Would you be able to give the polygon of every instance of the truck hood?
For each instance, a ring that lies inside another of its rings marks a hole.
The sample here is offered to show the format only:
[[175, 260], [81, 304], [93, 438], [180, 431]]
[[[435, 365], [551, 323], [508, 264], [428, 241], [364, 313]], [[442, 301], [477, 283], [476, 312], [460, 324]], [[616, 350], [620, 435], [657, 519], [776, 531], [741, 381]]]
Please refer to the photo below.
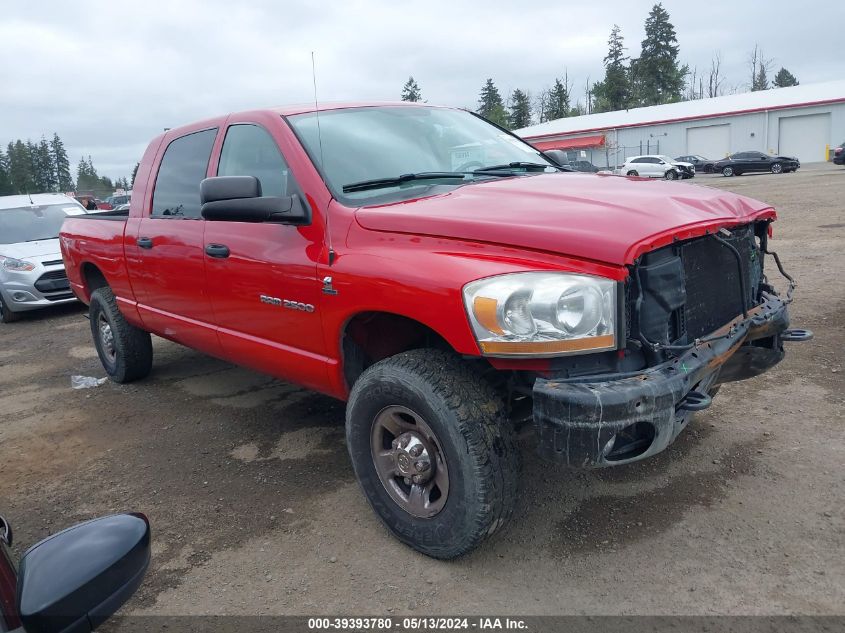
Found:
[[54, 239], [41, 240], [30, 242], [25, 242], [10, 244], [0, 244], [0, 255], [18, 259], [36, 259], [49, 256], [53, 256], [58, 259], [61, 259], [61, 251], [58, 237]]
[[703, 234], [708, 228], [744, 223], [763, 216], [775, 217], [774, 211], [765, 203], [724, 191], [696, 185], [598, 174], [555, 173], [503, 179], [461, 186], [445, 194], [375, 207], [363, 207], [356, 211], [357, 223], [370, 230], [435, 236], [499, 244], [557, 253], [572, 257], [619, 265], [631, 264], [641, 253], [678, 239], [684, 239]]

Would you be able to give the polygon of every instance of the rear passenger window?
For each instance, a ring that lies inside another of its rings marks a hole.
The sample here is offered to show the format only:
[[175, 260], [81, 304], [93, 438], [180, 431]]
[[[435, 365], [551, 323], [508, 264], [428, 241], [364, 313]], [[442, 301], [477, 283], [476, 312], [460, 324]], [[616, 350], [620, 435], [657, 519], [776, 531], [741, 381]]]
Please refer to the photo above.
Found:
[[221, 154], [217, 176], [255, 176], [261, 183], [262, 196], [280, 197], [289, 195], [289, 169], [274, 140], [264, 128], [250, 124], [239, 124], [228, 127]]
[[163, 156], [156, 181], [153, 197], [152, 217], [167, 218], [181, 218], [200, 219], [200, 183], [205, 177], [212, 148], [217, 132], [216, 128], [190, 134], [173, 140], [168, 146]]

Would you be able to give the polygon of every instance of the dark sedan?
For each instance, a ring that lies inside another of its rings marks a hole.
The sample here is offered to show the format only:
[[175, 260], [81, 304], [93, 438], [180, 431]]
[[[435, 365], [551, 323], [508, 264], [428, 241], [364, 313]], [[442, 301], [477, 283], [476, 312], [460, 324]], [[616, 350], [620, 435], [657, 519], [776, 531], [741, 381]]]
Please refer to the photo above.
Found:
[[713, 173], [715, 164], [717, 161], [709, 159], [699, 155], [686, 155], [677, 157], [675, 161], [693, 164], [697, 173]]
[[12, 532], [8, 523], [0, 516], [0, 631], [51, 633], [71, 631], [91, 631], [108, 619], [138, 588], [148, 567], [150, 559], [150, 531], [148, 519], [140, 514], [119, 514], [89, 521], [61, 531], [27, 549], [17, 569], [11, 557]]
[[797, 158], [784, 156], [773, 156], [757, 151], [746, 151], [732, 154], [728, 158], [716, 162], [714, 166], [714, 172], [720, 172], [725, 176], [738, 176], [744, 173], [761, 172], [769, 172], [775, 174], [785, 173], [797, 170], [800, 166], [800, 162]]
[[834, 150], [834, 155], [833, 160], [834, 164], [841, 165], [845, 165], [845, 141], [838, 146]]

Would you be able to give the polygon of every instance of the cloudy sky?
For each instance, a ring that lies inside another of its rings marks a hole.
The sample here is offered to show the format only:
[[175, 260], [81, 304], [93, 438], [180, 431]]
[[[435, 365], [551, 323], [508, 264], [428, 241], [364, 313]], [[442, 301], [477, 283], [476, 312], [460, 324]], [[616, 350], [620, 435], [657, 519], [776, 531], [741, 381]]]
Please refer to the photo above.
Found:
[[[0, 145], [21, 137], [36, 140], [55, 131], [64, 139], [74, 167], [82, 155], [91, 155], [100, 174], [115, 178], [128, 174], [150, 138], [162, 130], [208, 116], [242, 109], [313, 100], [310, 52], [315, 50], [320, 100], [397, 100], [404, 81], [413, 74], [430, 103], [475, 107], [479, 88], [491, 76], [504, 96], [517, 87], [536, 94], [567, 70], [576, 92], [583, 94], [585, 82], [602, 79], [607, 36], [613, 23], [620, 24], [630, 54], [637, 55], [651, 0], [580, 2], [549, 0], [539, 2], [440, 0], [347, 0], [338, 2], [251, 0], [35, 0], [28, 2], [2, 2], [0, 22]], [[680, 2], [664, 1], [677, 31], [682, 61], [703, 70], [716, 50], [721, 52], [727, 87], [743, 89], [748, 82], [747, 57], [756, 41], [778, 69], [783, 64], [804, 84], [845, 78], [845, 64], [832, 43], [843, 36], [845, 2], [837, 0], [804, 3], [793, 0]]]

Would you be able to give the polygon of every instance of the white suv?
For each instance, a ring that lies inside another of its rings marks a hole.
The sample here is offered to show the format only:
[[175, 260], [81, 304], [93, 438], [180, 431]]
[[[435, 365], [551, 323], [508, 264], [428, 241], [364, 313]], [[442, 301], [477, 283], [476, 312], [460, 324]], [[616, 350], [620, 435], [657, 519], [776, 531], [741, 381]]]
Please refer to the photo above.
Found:
[[663, 155], [647, 155], [628, 158], [620, 171], [622, 175], [656, 178], [664, 178], [668, 180], [675, 180], [681, 178], [692, 178], [695, 174], [695, 167], [690, 163], [680, 162]]

